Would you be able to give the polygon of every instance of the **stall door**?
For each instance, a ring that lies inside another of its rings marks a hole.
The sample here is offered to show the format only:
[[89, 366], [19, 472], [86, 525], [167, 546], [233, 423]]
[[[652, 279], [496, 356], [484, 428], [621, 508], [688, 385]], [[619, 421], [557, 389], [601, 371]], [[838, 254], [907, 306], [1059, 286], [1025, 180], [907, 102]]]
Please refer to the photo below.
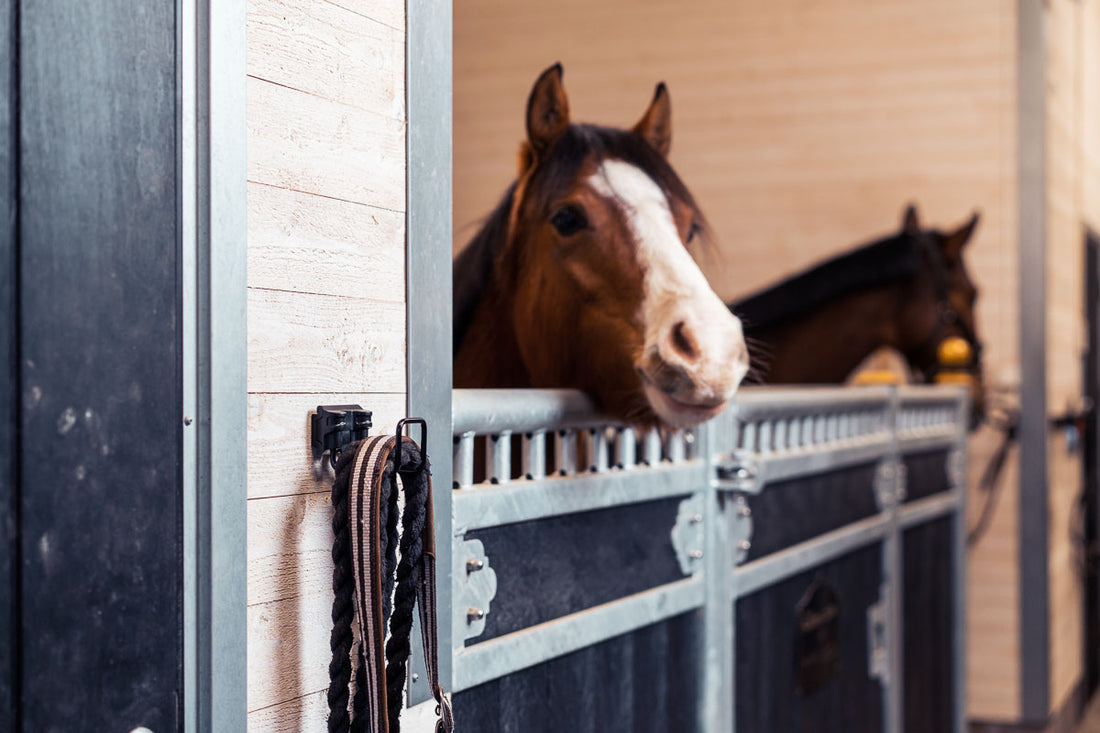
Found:
[[178, 259], [176, 6], [147, 0], [18, 1], [0, 5], [0, 299], [0, 524], [0, 731], [129, 731], [141, 725], [158, 732], [179, 729], [182, 698], [181, 547], [181, 340]]

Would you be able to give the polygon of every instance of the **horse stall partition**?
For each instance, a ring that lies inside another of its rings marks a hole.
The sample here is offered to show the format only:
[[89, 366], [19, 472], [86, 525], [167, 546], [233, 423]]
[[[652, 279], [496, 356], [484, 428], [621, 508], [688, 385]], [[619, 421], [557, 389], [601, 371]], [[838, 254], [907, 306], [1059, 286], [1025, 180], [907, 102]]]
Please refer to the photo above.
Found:
[[744, 389], [726, 413], [695, 429], [671, 434], [641, 433], [599, 417], [583, 394], [567, 391], [455, 390], [453, 402], [454, 468], [452, 563], [453, 694], [457, 724], [483, 732], [524, 730], [783, 731], [819, 730], [924, 732], [963, 731], [964, 475], [967, 406], [962, 391], [941, 387]]

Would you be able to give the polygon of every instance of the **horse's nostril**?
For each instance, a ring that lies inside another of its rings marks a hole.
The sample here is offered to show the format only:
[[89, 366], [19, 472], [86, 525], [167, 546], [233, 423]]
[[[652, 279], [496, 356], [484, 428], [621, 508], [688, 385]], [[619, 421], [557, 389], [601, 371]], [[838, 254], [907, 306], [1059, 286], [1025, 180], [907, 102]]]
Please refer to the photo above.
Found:
[[687, 325], [686, 321], [679, 321], [671, 328], [671, 343], [675, 351], [683, 357], [689, 360], [693, 360], [697, 358], [698, 352], [692, 333]]

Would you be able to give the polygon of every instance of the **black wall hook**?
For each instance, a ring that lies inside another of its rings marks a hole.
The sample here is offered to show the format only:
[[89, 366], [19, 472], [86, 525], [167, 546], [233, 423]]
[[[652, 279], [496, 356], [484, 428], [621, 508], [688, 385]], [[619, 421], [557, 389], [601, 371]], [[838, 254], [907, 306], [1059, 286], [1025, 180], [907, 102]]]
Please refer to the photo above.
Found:
[[319, 459], [328, 451], [330, 464], [335, 468], [336, 458], [349, 444], [367, 438], [372, 424], [372, 412], [364, 409], [358, 405], [336, 405], [334, 406], [317, 406], [315, 414], [311, 416], [311, 443], [314, 460]]

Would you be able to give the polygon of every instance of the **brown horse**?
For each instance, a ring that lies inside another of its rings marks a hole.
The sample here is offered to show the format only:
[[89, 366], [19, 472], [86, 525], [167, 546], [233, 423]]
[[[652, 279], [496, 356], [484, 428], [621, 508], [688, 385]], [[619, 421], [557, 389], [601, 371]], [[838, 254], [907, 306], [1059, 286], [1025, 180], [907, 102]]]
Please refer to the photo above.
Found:
[[914, 371], [926, 382], [934, 382], [942, 369], [939, 348], [949, 337], [961, 338], [969, 347], [968, 363], [963, 365], [970, 377], [973, 420], [981, 419], [984, 407], [979, 340], [976, 333], [974, 311], [977, 290], [967, 274], [962, 250], [975, 232], [978, 214], [953, 231], [921, 230], [915, 208], [910, 205], [905, 212], [901, 230], [893, 236], [878, 240], [811, 268], [768, 288], [729, 305], [742, 319], [753, 353], [753, 369], [768, 383], [841, 383], [868, 354], [883, 346], [900, 351]]
[[739, 321], [712, 291], [688, 250], [707, 235], [705, 221], [690, 193], [667, 161], [671, 138], [671, 116], [668, 89], [660, 83], [647, 111], [631, 131], [571, 123], [560, 63], [544, 71], [529, 96], [526, 114], [527, 139], [521, 148], [519, 175], [480, 231], [454, 261], [455, 387], [576, 388], [586, 391], [602, 411], [633, 424], [682, 428], [696, 424], [722, 411], [748, 369], [748, 357]]

